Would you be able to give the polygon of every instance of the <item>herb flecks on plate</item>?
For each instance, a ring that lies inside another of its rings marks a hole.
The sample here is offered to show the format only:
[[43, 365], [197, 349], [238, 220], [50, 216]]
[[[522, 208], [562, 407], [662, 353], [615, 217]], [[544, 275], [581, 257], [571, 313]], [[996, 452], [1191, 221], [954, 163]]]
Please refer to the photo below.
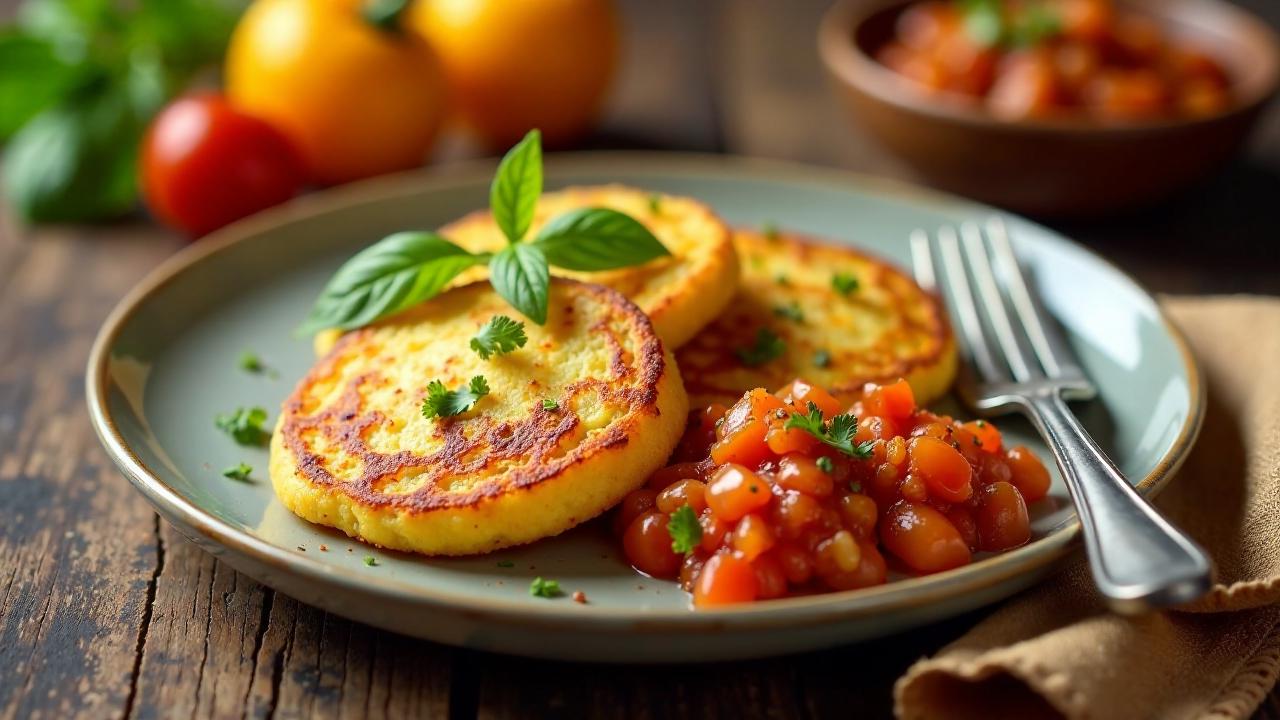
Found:
[[556, 597], [562, 594], [559, 582], [555, 580], [536, 577], [531, 583], [529, 591], [530, 595], [535, 597], [550, 598]]
[[241, 461], [237, 465], [226, 468], [222, 471], [223, 477], [241, 482], [250, 482], [250, 476], [253, 470], [251, 466]]
[[524, 316], [540, 326], [547, 321], [551, 266], [574, 271], [603, 271], [638, 265], [671, 253], [642, 223], [626, 214], [607, 208], [578, 208], [553, 217], [531, 239], [526, 239], [543, 185], [540, 133], [535, 129], [507, 153], [500, 164], [490, 189], [490, 208], [495, 222], [509, 243], [495, 253], [471, 253], [434, 232], [424, 231], [394, 233], [353, 256], [329, 281], [298, 332], [311, 333], [330, 328], [346, 330], [359, 328], [436, 296], [462, 272], [476, 265], [488, 265], [490, 282], [496, 292]]
[[219, 415], [215, 419], [215, 426], [227, 433], [239, 444], [243, 445], [258, 446], [264, 445], [270, 440], [270, 434], [264, 426], [268, 418], [267, 411], [260, 407], [239, 408], [232, 413]]

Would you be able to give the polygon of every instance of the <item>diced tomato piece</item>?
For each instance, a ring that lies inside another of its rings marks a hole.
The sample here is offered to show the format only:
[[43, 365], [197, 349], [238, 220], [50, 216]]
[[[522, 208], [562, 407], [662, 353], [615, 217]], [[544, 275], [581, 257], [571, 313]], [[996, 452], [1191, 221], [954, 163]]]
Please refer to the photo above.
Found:
[[780, 459], [776, 473], [776, 483], [783, 488], [798, 491], [819, 498], [829, 497], [834, 492], [834, 480], [832, 475], [821, 469], [814, 459], [800, 454], [787, 454]]
[[906, 380], [900, 379], [892, 383], [878, 386], [872, 385], [868, 394], [870, 402], [865, 399], [867, 413], [886, 416], [893, 419], [903, 419], [911, 416], [917, 408], [912, 388]]
[[754, 468], [763, 462], [772, 458], [773, 454], [766, 442], [767, 427], [762, 421], [752, 419], [731, 434], [726, 435], [711, 447], [710, 457], [717, 464], [733, 463]]
[[839, 401], [823, 388], [800, 379], [796, 379], [779, 391], [778, 395], [796, 411], [807, 414], [809, 402], [814, 403], [827, 419], [841, 413], [841, 405]]
[[694, 606], [706, 607], [754, 601], [757, 597], [758, 587], [755, 570], [747, 560], [733, 553], [721, 552], [710, 557], [703, 567], [694, 586], [693, 597]]
[[733, 549], [739, 552], [749, 561], [754, 561], [758, 556], [772, 548], [776, 542], [774, 535], [767, 522], [757, 514], [750, 513], [741, 518], [733, 530], [732, 541]]

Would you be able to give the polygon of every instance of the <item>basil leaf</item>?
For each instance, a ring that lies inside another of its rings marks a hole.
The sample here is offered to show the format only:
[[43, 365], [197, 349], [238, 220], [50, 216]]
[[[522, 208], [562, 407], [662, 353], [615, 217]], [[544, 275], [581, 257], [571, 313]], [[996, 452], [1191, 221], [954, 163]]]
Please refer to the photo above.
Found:
[[490, 207], [495, 221], [510, 243], [517, 243], [525, 236], [532, 221], [536, 204], [541, 193], [543, 184], [540, 133], [536, 129], [531, 131], [505, 155], [498, 168], [490, 189]]
[[46, 41], [10, 30], [0, 32], [0, 142], [7, 140], [24, 124], [41, 111], [57, 103], [70, 88], [77, 76], [76, 69], [61, 61], [52, 45]]
[[136, 195], [136, 158], [144, 122], [134, 111], [128, 98], [104, 78], [99, 78], [69, 101], [43, 111], [27, 123], [13, 137], [4, 156], [3, 171], [5, 189], [18, 212], [27, 220], [39, 222], [53, 221], [78, 222], [122, 215], [134, 208]]
[[388, 236], [354, 256], [337, 271], [322, 293], [311, 313], [298, 332], [305, 334], [329, 328], [348, 329], [360, 327], [400, 311], [436, 295], [462, 271], [485, 260], [486, 256], [472, 254], [432, 232], [402, 232]]
[[549, 285], [550, 281], [547, 259], [538, 247], [527, 244], [517, 244], [508, 246], [494, 256], [489, 265], [491, 283], [495, 290], [515, 308], [538, 325], [544, 324], [547, 318]]
[[585, 208], [567, 212], [556, 217], [543, 227], [533, 243], [544, 252], [551, 265], [569, 270], [590, 271], [606, 270], [637, 265], [670, 253], [648, 228], [630, 216], [614, 210], [603, 208]]

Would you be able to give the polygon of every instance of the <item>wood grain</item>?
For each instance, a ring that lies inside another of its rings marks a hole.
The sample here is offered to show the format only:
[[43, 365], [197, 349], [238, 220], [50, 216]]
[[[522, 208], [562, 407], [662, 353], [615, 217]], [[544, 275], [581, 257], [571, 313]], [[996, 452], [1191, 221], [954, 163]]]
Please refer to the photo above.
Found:
[[[887, 640], [786, 659], [689, 667], [635, 667], [539, 662], [457, 650], [388, 633], [324, 613], [260, 586], [197, 549], [159, 519], [110, 464], [90, 430], [83, 406], [83, 371], [90, 341], [111, 305], [181, 242], [142, 221], [90, 229], [19, 230], [9, 214], [0, 212], [0, 505], [5, 512], [0, 528], [0, 718], [155, 717], [515, 718], [532, 716], [678, 718], [886, 717], [892, 682], [911, 661], [964, 632], [980, 612]], [[850, 128], [826, 87], [811, 39], [824, 2], [763, 0], [629, 0], [622, 5], [629, 33], [626, 65], [600, 132], [588, 147], [660, 147], [777, 157], [905, 177], [906, 171]], [[1058, 226], [1092, 243], [1156, 290], [1187, 292], [1250, 291], [1280, 293], [1280, 262], [1271, 210], [1280, 192], [1280, 114], [1272, 113], [1248, 156], [1196, 195], [1124, 219]], [[1280, 697], [1272, 693], [1256, 717], [1280, 720]], [[1252, 7], [1280, 23], [1280, 7], [1271, 0], [1251, 0]]]

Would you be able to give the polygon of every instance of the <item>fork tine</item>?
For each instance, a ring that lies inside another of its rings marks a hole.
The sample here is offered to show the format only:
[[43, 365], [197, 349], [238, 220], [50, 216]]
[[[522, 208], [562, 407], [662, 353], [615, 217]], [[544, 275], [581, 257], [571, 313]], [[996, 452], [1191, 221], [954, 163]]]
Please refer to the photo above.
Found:
[[1049, 377], [1058, 378], [1077, 378], [1084, 377], [1075, 358], [1074, 353], [1058, 331], [1056, 324], [1029, 289], [1018, 259], [1012, 248], [1005, 223], [999, 216], [994, 216], [987, 223], [988, 234], [998, 270], [1004, 280], [1013, 307], [1030, 340], [1031, 345]]
[[949, 226], [940, 227], [937, 235], [938, 247], [950, 292], [950, 300], [957, 313], [968, 353], [984, 382], [1003, 382], [1008, 380], [1008, 374], [992, 353], [993, 343], [981, 321], [970, 286], [955, 229]]
[[974, 282], [992, 329], [1013, 375], [1019, 383], [1043, 376], [1023, 333], [1019, 333], [1010, 320], [1000, 288], [993, 273], [988, 251], [980, 228], [975, 223], [967, 222], [961, 225], [961, 233]]
[[933, 292], [938, 292], [937, 272], [927, 233], [920, 229], [915, 229], [909, 236], [913, 272], [917, 282], [923, 289]]

